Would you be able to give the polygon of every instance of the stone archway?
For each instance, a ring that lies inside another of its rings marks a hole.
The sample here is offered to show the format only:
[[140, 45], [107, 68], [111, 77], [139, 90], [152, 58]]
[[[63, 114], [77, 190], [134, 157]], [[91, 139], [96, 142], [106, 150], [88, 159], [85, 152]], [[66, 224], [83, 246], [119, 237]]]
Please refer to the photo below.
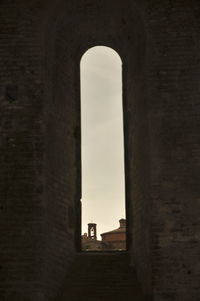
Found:
[[[142, 228], [149, 229], [149, 214], [148, 209], [149, 203], [145, 203], [145, 196], [147, 192], [143, 185], [144, 180], [142, 174], [147, 174], [146, 169], [148, 158], [147, 148], [143, 146], [147, 143], [148, 132], [145, 104], [144, 100], [145, 96], [144, 92], [145, 80], [144, 72], [145, 68], [145, 36], [142, 22], [136, 9], [129, 12], [127, 6], [123, 4], [124, 18], [121, 9], [116, 9], [112, 24], [110, 24], [110, 15], [107, 5], [102, 10], [102, 15], [98, 13], [97, 7], [93, 10], [93, 5], [88, 7], [84, 4], [69, 5], [63, 1], [60, 6], [54, 8], [53, 16], [48, 23], [46, 35], [46, 61], [47, 65], [46, 80], [46, 115], [47, 121], [46, 144], [47, 153], [46, 158], [46, 190], [47, 202], [50, 203], [48, 219], [58, 220], [63, 207], [66, 213], [60, 221], [62, 225], [59, 230], [63, 239], [57, 243], [57, 237], [51, 237], [51, 241], [56, 245], [58, 255], [61, 250], [65, 250], [65, 266], [80, 249], [80, 200], [81, 196], [80, 177], [81, 173], [80, 164], [80, 82], [79, 65], [80, 59], [84, 52], [95, 44], [108, 46], [116, 50], [123, 59], [123, 88], [124, 110], [125, 146], [126, 189], [128, 232], [127, 246], [130, 252], [135, 259], [139, 276], [146, 287], [150, 286], [150, 266], [148, 257], [149, 231], [145, 231], [145, 237]], [[62, 278], [63, 264], [62, 269], [57, 265], [57, 274]], [[143, 246], [144, 240], [146, 245], [145, 250]], [[54, 275], [49, 274], [53, 281]], [[68, 233], [63, 234], [66, 228]], [[145, 215], [145, 224], [143, 224], [144, 217]]]

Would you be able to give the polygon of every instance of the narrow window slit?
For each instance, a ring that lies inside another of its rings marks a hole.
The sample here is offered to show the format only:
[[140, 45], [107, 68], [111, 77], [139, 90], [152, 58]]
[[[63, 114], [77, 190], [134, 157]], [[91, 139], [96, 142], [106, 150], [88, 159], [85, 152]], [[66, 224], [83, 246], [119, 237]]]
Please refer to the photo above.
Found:
[[112, 48], [101, 46], [97, 46], [89, 49], [82, 57], [80, 65], [81, 73], [81, 145], [82, 167], [82, 235], [81, 239], [82, 245], [82, 251], [101, 251], [126, 250], [126, 223], [125, 200], [124, 151], [123, 119], [122, 100], [122, 62], [120, 56]]

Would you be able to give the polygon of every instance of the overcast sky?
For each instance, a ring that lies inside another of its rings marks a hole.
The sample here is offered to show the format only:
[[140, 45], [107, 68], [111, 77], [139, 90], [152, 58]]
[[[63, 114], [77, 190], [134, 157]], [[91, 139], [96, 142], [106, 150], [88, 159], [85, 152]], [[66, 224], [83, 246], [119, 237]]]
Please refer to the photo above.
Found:
[[82, 233], [87, 232], [87, 223], [92, 222], [97, 223], [97, 233], [99, 239], [101, 233], [118, 228], [120, 218], [125, 217], [124, 165], [123, 127], [122, 106], [122, 65], [120, 57], [113, 49], [102, 46], [98, 46], [89, 49], [83, 56], [81, 62], [81, 115], [82, 137]]

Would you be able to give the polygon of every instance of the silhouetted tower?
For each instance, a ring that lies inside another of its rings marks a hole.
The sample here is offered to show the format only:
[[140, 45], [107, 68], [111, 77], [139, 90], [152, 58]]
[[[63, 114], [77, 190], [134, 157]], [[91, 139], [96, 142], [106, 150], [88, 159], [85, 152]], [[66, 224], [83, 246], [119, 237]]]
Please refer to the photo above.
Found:
[[96, 224], [94, 223], [89, 223], [88, 226], [88, 237], [95, 240], [97, 239], [97, 237]]

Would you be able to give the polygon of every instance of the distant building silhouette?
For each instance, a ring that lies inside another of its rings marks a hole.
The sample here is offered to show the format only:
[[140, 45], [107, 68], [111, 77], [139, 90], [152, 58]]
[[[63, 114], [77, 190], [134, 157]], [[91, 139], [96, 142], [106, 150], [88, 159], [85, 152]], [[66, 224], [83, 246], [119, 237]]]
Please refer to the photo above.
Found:
[[97, 225], [94, 223], [89, 223], [88, 226], [88, 234], [86, 233], [85, 232], [83, 236], [82, 234], [82, 250], [85, 251], [100, 251], [102, 250], [102, 246], [101, 241], [97, 240]]
[[114, 230], [107, 232], [101, 234], [102, 240], [103, 243], [108, 244], [110, 245], [112, 249], [123, 250], [127, 249], [126, 248], [126, 220], [124, 219], [120, 219], [119, 222], [120, 223], [120, 227]]
[[89, 223], [88, 226], [88, 237], [94, 240], [97, 240], [97, 233], [96, 226], [98, 226], [94, 223]]
[[126, 220], [124, 219], [119, 219], [120, 227], [114, 230], [107, 232], [101, 234], [102, 240], [97, 240], [97, 225], [94, 223], [89, 223], [88, 226], [88, 234], [86, 233], [85, 232], [82, 236], [82, 250], [85, 251], [94, 251], [115, 250], [126, 250]]

